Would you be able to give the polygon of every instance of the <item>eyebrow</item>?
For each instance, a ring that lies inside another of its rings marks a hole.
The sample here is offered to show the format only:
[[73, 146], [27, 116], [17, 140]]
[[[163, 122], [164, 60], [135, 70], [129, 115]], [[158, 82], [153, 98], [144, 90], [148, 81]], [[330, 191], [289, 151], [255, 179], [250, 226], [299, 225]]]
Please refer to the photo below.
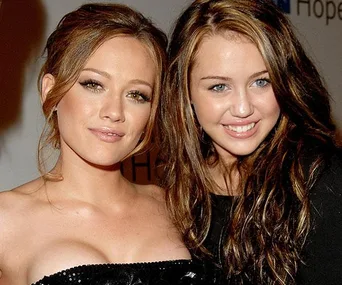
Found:
[[[230, 77], [220, 76], [206, 76], [204, 77], [203, 77], [199, 80], [205, 80], [209, 79], [213, 80], [211, 79], [217, 80], [228, 81], [232, 79]], [[255, 73], [250, 76], [249, 75], [249, 79], [251, 79], [259, 76], [263, 74], [268, 73], [268, 71], [267, 70], [263, 70], [259, 72], [257, 72]]]
[[108, 73], [104, 71], [99, 70], [94, 68], [85, 68], [81, 71], [90, 71], [96, 73], [109, 79], [111, 78], [111, 75]]
[[[111, 75], [108, 73], [104, 71], [99, 70], [94, 68], [85, 68], [81, 71], [90, 71], [96, 73], [109, 79], [111, 78]], [[144, 80], [138, 79], [134, 79], [130, 81], [132, 83], [144, 85], [150, 87], [152, 90], [153, 88], [153, 86], [148, 82]]]
[[153, 90], [153, 86], [149, 83], [147, 81], [138, 79], [135, 79], [130, 81], [132, 83], [139, 84], [147, 86]]

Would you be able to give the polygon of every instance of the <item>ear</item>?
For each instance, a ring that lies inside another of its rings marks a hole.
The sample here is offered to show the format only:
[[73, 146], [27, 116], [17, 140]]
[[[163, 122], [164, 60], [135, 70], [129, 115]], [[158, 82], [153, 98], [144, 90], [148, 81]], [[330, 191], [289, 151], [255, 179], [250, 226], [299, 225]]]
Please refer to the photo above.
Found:
[[53, 87], [55, 83], [55, 79], [53, 75], [48, 73], [43, 76], [41, 84], [41, 102], [42, 104], [45, 102], [47, 95]]

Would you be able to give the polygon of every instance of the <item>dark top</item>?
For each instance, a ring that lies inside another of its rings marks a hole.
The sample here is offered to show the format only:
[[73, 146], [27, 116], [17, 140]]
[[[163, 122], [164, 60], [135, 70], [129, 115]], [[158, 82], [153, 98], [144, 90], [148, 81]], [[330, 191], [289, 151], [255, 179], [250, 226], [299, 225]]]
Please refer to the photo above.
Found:
[[221, 284], [219, 279], [220, 271], [211, 265], [202, 263], [194, 260], [175, 260], [171, 261], [149, 262], [140, 263], [120, 264], [106, 264], [84, 265], [71, 268], [43, 278], [32, 285], [62, 285], [66, 284], [71, 285], [149, 285], [198, 285]]
[[[338, 285], [342, 284], [342, 184], [342, 157], [341, 153], [336, 153], [326, 165], [310, 193], [312, 228], [308, 235], [303, 251], [302, 256], [305, 264], [300, 264], [298, 270], [296, 278], [296, 283], [302, 285]], [[226, 196], [212, 195], [213, 209], [213, 217], [210, 231], [205, 244], [208, 249], [213, 253], [214, 257], [220, 265], [222, 261], [222, 256], [220, 246], [224, 241], [226, 232], [225, 227], [227, 223], [228, 213], [232, 204], [232, 197]]]

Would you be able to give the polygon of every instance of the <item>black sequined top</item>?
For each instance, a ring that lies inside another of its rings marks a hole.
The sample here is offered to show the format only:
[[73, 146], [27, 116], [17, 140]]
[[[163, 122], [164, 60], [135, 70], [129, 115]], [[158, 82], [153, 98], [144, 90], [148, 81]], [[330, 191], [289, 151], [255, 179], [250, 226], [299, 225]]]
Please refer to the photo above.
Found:
[[32, 285], [65, 285], [63, 284], [73, 285], [133, 285], [199, 285], [222, 284], [219, 270], [211, 265], [192, 260], [175, 260], [171, 261], [166, 261], [142, 263], [118, 264], [105, 264], [83, 265], [64, 270], [43, 278]]

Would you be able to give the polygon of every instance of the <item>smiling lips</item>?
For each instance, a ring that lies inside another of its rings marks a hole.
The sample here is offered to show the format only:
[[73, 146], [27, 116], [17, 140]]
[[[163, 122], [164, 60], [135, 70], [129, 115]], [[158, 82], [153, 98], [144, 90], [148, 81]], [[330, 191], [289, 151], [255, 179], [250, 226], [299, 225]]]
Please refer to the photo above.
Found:
[[104, 134], [107, 134], [109, 136], [120, 136], [118, 134], [109, 132]]
[[223, 125], [225, 129], [226, 133], [235, 138], [247, 138], [251, 137], [255, 133], [257, 129], [255, 128], [256, 124], [255, 122], [244, 125]]
[[102, 141], [109, 143], [113, 143], [119, 141], [125, 135], [124, 133], [109, 129], [105, 128], [106, 129], [90, 129], [91, 132], [98, 138]]
[[227, 126], [229, 130], [239, 133], [243, 133], [248, 131], [252, 129], [253, 127], [254, 129], [255, 123], [252, 123], [247, 125], [241, 126], [237, 126], [229, 125]]

